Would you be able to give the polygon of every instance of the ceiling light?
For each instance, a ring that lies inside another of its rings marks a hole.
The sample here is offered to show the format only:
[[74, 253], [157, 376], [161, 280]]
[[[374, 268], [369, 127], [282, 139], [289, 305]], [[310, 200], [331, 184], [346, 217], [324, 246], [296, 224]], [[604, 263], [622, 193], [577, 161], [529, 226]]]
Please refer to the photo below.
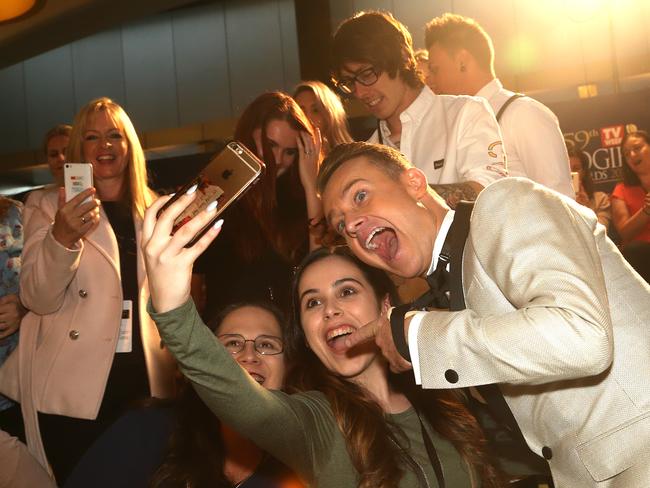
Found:
[[25, 14], [35, 7], [37, 0], [2, 0], [0, 3], [0, 22], [2, 22], [17, 18]]

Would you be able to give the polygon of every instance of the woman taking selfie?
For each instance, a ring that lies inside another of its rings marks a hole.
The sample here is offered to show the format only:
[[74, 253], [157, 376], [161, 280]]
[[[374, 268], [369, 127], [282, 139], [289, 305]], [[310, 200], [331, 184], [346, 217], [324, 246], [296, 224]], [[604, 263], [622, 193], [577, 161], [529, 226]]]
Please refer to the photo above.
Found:
[[451, 392], [427, 392], [426, 403], [410, 396], [390, 377], [387, 364], [373, 343], [349, 351], [344, 342], [348, 333], [378, 318], [389, 307], [391, 282], [385, 275], [364, 265], [345, 252], [336, 253], [320, 250], [309, 256], [297, 272], [293, 295], [301, 324], [296, 332], [296, 344], [304, 339], [310, 351], [310, 363], [301, 363], [298, 386], [302, 392], [291, 395], [267, 391], [249, 381], [222, 346], [208, 339], [210, 332], [200, 320], [189, 298], [191, 263], [218, 233], [218, 229], [211, 230], [192, 249], [184, 246], [213, 213], [206, 212], [186, 225], [171, 238], [169, 234], [173, 220], [193, 197], [186, 194], [165, 211], [156, 222], [155, 215], [166, 199], [155, 203], [145, 217], [143, 245], [151, 288], [153, 316], [165, 340], [199, 395], [219, 418], [291, 468], [309, 484], [318, 486], [405, 487], [449, 486], [458, 487], [500, 487], [499, 475], [486, 452], [480, 427]]
[[0, 387], [21, 403], [28, 445], [43, 466], [51, 465], [58, 483], [62, 484], [82, 453], [134, 400], [147, 396], [168, 397], [174, 392], [174, 364], [172, 356], [161, 345], [160, 338], [145, 309], [148, 292], [139, 243], [143, 212], [156, 196], [147, 185], [145, 159], [133, 125], [122, 108], [108, 98], [100, 98], [84, 106], [76, 116], [68, 148], [68, 163], [92, 163], [94, 185], [67, 202], [62, 188], [57, 192], [48, 192], [35, 202], [26, 226], [21, 278], [21, 299], [30, 312], [24, 317], [18, 349], [0, 371]]

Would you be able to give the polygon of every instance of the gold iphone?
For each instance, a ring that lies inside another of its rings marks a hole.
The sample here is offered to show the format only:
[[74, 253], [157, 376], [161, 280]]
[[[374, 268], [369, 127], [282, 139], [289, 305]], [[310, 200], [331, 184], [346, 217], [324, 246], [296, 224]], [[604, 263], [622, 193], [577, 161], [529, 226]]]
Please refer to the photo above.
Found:
[[232, 141], [217, 155], [212, 159], [198, 175], [182, 187], [176, 193], [158, 212], [158, 216], [170, 205], [189, 190], [193, 185], [197, 185], [196, 197], [185, 209], [174, 222], [172, 234], [194, 217], [206, 209], [209, 204], [216, 200], [218, 201], [217, 211], [212, 220], [198, 232], [186, 247], [194, 245], [209, 229], [226, 209], [242, 196], [251, 185], [258, 181], [265, 169], [264, 163], [242, 144], [236, 141]]

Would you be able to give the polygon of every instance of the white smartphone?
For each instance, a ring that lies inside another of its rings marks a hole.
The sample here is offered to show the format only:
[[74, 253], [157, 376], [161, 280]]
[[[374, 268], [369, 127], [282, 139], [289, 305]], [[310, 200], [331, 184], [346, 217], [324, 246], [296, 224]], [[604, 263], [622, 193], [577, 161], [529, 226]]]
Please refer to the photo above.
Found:
[[[64, 163], [64, 181], [66, 197], [66, 202], [69, 201], [76, 196], [76, 195], [93, 186], [93, 173], [92, 164], [88, 163]], [[91, 196], [83, 202], [91, 202]]]

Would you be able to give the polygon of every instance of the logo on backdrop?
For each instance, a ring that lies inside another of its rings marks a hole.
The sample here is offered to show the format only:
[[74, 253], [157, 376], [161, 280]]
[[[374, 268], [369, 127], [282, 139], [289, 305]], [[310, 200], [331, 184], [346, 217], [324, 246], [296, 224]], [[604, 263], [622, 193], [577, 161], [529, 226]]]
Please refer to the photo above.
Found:
[[588, 157], [592, 178], [598, 190], [610, 191], [614, 184], [622, 179], [621, 168], [624, 163], [620, 145], [625, 134], [638, 130], [636, 124], [629, 123], [595, 128], [585, 129], [563, 134], [568, 147], [576, 147]]

